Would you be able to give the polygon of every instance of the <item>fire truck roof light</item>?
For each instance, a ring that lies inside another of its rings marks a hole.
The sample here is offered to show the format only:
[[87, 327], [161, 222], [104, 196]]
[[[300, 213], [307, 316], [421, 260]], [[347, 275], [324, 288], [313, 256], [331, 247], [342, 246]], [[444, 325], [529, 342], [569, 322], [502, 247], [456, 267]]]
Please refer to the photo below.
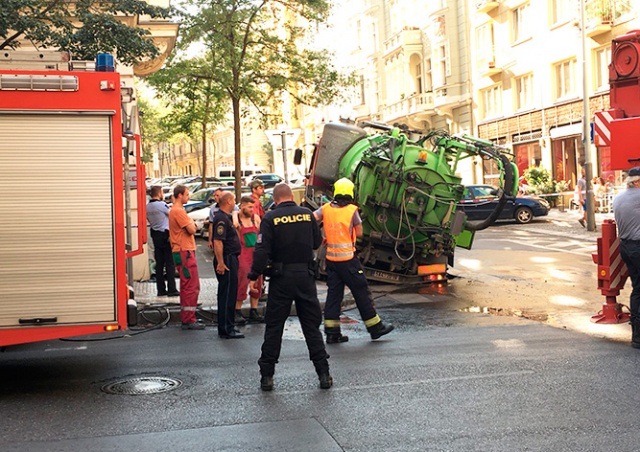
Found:
[[43, 91], [78, 91], [79, 82], [77, 76], [64, 76], [32, 75], [20, 75], [0, 74], [0, 90]]

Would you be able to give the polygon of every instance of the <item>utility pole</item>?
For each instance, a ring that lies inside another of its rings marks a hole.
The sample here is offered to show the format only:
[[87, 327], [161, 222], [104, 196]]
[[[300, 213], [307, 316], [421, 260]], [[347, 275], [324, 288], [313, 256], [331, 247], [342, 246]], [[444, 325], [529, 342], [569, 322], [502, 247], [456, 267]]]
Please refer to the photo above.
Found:
[[286, 152], [287, 154], [286, 140], [287, 132], [282, 130], [281, 135], [282, 144], [283, 162], [284, 175], [285, 183], [287, 184], [289, 183], [288, 174], [288, 166], [287, 157]]
[[585, 154], [585, 159], [584, 163], [585, 169], [587, 213], [587, 231], [593, 231], [596, 229], [595, 218], [595, 205], [591, 180], [593, 176], [591, 156], [590, 138], [589, 103], [588, 85], [587, 62], [587, 44], [586, 35], [585, 4], [586, 0], [581, 0], [580, 12], [581, 16], [580, 22], [581, 26], [582, 59], [583, 107], [583, 131], [582, 135], [583, 147]]

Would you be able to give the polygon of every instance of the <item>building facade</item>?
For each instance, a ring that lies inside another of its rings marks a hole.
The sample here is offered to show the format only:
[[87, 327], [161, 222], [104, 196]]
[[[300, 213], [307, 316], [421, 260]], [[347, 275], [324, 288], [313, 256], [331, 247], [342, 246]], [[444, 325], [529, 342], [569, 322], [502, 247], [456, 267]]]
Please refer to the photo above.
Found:
[[[583, 104], [582, 100], [583, 80], [587, 81], [590, 123], [595, 111], [609, 108], [608, 66], [613, 38], [639, 27], [640, 4], [626, 0], [586, 0], [584, 4], [585, 21], [586, 77], [582, 72], [581, 5], [580, 0], [435, 0], [427, 2], [408, 0], [362, 0], [353, 17], [356, 36], [347, 42], [353, 42], [353, 61], [360, 78], [360, 86], [353, 103], [356, 120], [376, 120], [391, 124], [400, 123], [424, 132], [436, 129], [469, 133], [504, 146], [513, 152], [520, 173], [532, 166], [542, 166], [550, 171], [554, 180], [567, 182], [570, 189], [574, 186], [588, 152], [593, 165], [593, 173], [616, 185], [620, 184], [621, 174], [611, 169], [608, 147], [587, 140], [586, 152], [582, 137]], [[496, 177], [496, 169], [477, 160], [459, 170], [466, 183], [491, 183]]]

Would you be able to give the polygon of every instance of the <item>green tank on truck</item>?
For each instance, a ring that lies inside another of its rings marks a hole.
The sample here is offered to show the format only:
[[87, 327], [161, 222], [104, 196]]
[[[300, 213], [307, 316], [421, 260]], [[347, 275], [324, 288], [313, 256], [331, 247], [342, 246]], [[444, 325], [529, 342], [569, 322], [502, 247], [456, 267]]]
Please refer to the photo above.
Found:
[[[454, 265], [454, 250], [456, 246], [471, 248], [475, 231], [488, 227], [499, 215], [509, 194], [515, 195], [517, 188], [517, 170], [504, 151], [490, 142], [464, 135], [450, 135], [442, 131], [435, 131], [410, 141], [408, 132], [384, 124], [367, 122], [357, 126], [339, 123], [327, 123], [313, 156], [305, 196], [306, 204], [316, 209], [331, 196], [333, 183], [344, 176], [355, 183], [355, 198], [363, 223], [363, 236], [355, 243], [369, 279], [397, 283], [420, 283], [446, 280], [447, 267]], [[456, 175], [460, 161], [476, 156], [495, 161], [500, 173], [499, 182], [500, 200], [494, 212], [485, 220], [479, 223], [468, 222], [463, 212], [455, 210], [464, 193], [461, 178]], [[319, 254], [321, 273], [323, 268], [324, 251], [321, 247]], [[370, 135], [364, 128], [377, 130]]]

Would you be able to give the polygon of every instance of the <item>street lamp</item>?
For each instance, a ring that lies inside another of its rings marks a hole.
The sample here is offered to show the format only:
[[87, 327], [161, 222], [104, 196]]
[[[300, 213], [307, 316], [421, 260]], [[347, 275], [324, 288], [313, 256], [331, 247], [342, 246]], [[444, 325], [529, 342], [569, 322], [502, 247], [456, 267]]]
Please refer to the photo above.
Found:
[[582, 0], [580, 8], [581, 19], [580, 20], [582, 52], [583, 115], [583, 131], [582, 135], [583, 147], [585, 154], [584, 167], [585, 165], [587, 215], [587, 231], [593, 231], [596, 229], [595, 220], [595, 205], [592, 188], [591, 180], [593, 176], [591, 157], [590, 140], [589, 103], [587, 64], [587, 46], [586, 35], [585, 6], [586, 0]]

